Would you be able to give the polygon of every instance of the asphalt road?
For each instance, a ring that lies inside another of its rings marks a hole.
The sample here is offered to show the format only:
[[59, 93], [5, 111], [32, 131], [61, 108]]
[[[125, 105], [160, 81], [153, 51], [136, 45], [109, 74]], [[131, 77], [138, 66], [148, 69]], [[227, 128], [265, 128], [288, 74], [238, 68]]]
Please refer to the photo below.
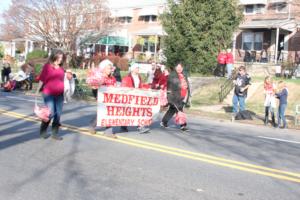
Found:
[[34, 104], [34, 98], [20, 94], [0, 92], [0, 199], [11, 200], [95, 200], [103, 199], [116, 200], [141, 200], [145, 199], [180, 200], [234, 200], [238, 199], [247, 200], [300, 200], [300, 131], [275, 129], [266, 127], [232, 123], [228, 121], [215, 121], [188, 115], [190, 132], [186, 133], [179, 132], [173, 123], [169, 129], [163, 129], [158, 126], [159, 120], [154, 123], [149, 134], [139, 134], [134, 127], [127, 133], [118, 133], [118, 139], [113, 139], [103, 136], [100, 129], [96, 136], [90, 135], [86, 129], [90, 120], [95, 113], [95, 105], [82, 102], [75, 102], [65, 105], [62, 120], [62, 126], [63, 141], [45, 140], [39, 138], [38, 134], [39, 124], [32, 112]]

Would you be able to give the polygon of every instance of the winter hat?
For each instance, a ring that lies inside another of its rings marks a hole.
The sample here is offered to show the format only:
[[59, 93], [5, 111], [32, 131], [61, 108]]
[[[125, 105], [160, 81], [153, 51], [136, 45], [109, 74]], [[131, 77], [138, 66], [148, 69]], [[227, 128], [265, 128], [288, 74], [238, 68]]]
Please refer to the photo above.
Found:
[[130, 71], [132, 71], [137, 68], [139, 68], [138, 64], [136, 63], [135, 62], [132, 66], [131, 64]]
[[106, 67], [109, 65], [113, 66], [113, 64], [110, 60], [106, 59], [102, 61], [101, 61], [98, 67], [99, 67], [100, 71], [102, 72], [105, 68]]

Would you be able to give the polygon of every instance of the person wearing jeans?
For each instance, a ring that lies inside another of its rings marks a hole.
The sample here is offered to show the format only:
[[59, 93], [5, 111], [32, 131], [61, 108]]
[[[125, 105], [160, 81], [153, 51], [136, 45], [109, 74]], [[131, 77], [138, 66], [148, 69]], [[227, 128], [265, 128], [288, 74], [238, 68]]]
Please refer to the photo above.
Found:
[[235, 114], [239, 112], [240, 111], [244, 111], [245, 109], [245, 97], [243, 96], [239, 96], [235, 94], [233, 97], [233, 113], [235, 113]]
[[63, 103], [64, 83], [64, 74], [63, 63], [65, 58], [64, 53], [60, 50], [54, 50], [50, 56], [48, 63], [45, 64], [40, 75], [40, 79], [39, 84], [37, 88], [36, 97], [40, 91], [42, 91], [42, 95], [44, 102], [48, 107], [50, 109], [51, 113], [49, 117], [50, 120], [47, 122], [42, 121], [40, 128], [40, 137], [45, 139], [51, 136], [47, 134], [47, 129], [52, 119], [53, 119], [52, 126], [52, 138], [56, 140], [62, 140], [63, 138], [58, 135], [59, 128], [60, 124], [60, 119], [62, 112]]
[[283, 123], [283, 128], [287, 128], [287, 125], [285, 115], [285, 111], [287, 106], [288, 90], [285, 83], [282, 81], [280, 81], [279, 84], [279, 89], [281, 89], [280, 92], [279, 92], [275, 94], [276, 96], [279, 100], [278, 115], [277, 113], [278, 122], [278, 126], [276, 127], [280, 128], [281, 124], [281, 120]]
[[250, 76], [246, 73], [246, 69], [244, 66], [240, 66], [238, 72], [238, 74], [236, 78], [233, 82], [235, 84], [233, 100], [232, 101], [233, 105], [233, 109], [232, 122], [235, 118], [236, 114], [240, 111], [244, 111], [246, 106], [245, 101], [247, 94], [248, 89], [251, 84], [250, 82], [251, 80]]
[[228, 48], [226, 55], [226, 63], [227, 75], [227, 79], [231, 79], [232, 77], [232, 73], [234, 60], [233, 55], [230, 48], [229, 50]]

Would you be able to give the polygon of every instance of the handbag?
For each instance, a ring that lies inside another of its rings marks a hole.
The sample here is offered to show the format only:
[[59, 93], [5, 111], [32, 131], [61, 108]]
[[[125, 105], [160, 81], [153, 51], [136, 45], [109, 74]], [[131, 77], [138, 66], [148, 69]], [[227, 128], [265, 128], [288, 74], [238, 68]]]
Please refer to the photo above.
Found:
[[177, 125], [181, 125], [186, 124], [187, 120], [187, 117], [185, 113], [179, 110], [175, 104], [174, 105], [178, 112], [176, 113], [175, 118], [175, 122]]
[[51, 119], [49, 117], [51, 113], [51, 110], [46, 106], [38, 106], [37, 101], [37, 97], [35, 100], [34, 112], [38, 118], [45, 122], [47, 122]]
[[98, 88], [101, 84], [103, 81], [103, 75], [98, 68], [97, 69], [93, 69], [88, 71], [87, 76], [86, 82], [88, 86], [92, 87], [93, 88]]
[[167, 106], [168, 104], [167, 96], [167, 92], [166, 89], [161, 89], [160, 92], [160, 105], [163, 106]]

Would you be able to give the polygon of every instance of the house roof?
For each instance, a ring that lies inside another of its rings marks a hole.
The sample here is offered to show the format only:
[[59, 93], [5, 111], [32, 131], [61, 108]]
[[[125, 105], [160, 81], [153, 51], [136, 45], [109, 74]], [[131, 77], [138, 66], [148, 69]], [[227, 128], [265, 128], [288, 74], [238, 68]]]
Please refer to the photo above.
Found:
[[239, 4], [243, 5], [247, 5], [260, 4], [266, 5], [267, 4], [267, 0], [240, 0], [239, 3]]
[[272, 19], [268, 20], [255, 20], [249, 21], [244, 23], [239, 26], [240, 29], [271, 29], [278, 28], [292, 32], [297, 26], [295, 20], [285, 20]]
[[145, 29], [143, 29], [139, 31], [134, 33], [135, 35], [144, 36], [153, 36], [155, 35], [162, 36], [166, 35], [166, 33], [161, 26], [156, 26], [158, 27], [152, 27]]
[[112, 16], [115, 17], [133, 17], [133, 10], [131, 9], [117, 9], [112, 11]]

